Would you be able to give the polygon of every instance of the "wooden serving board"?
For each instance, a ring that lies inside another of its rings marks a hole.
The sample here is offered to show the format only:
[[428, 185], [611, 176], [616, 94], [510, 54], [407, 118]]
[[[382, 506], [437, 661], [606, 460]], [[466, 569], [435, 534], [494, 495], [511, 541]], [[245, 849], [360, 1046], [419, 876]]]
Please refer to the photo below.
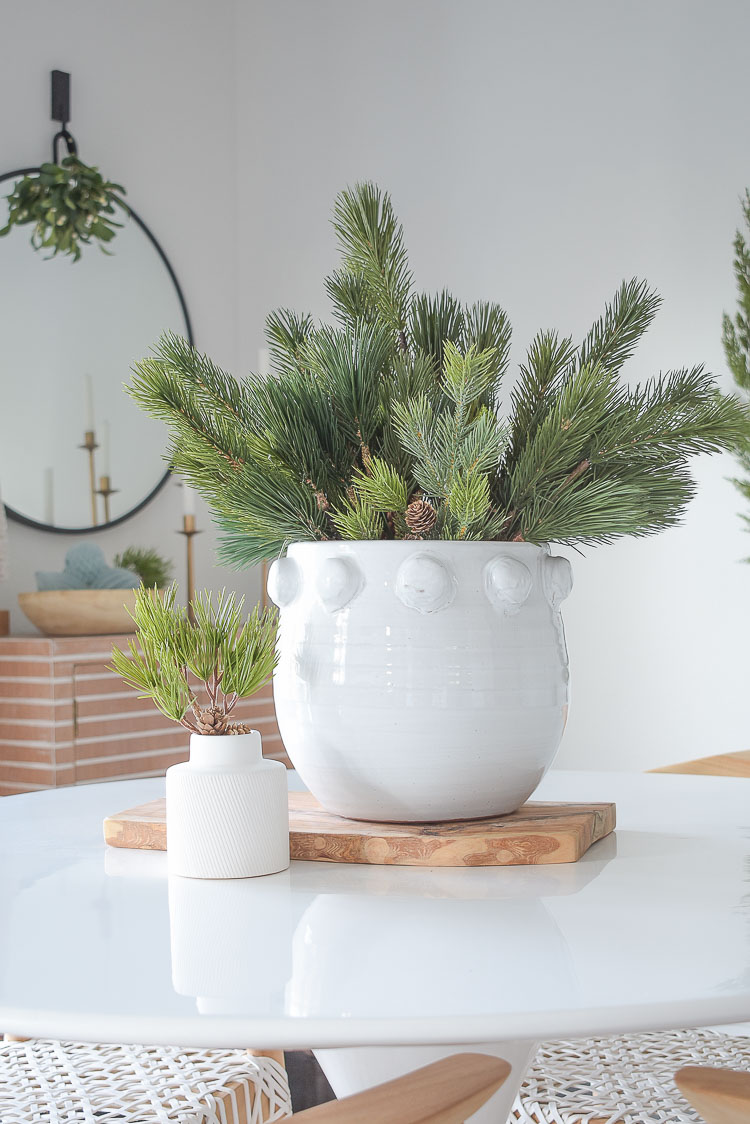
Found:
[[[293, 859], [383, 865], [446, 867], [531, 865], [576, 862], [595, 842], [612, 832], [615, 826], [615, 803], [586, 804], [529, 802], [515, 813], [501, 817], [425, 824], [387, 824], [348, 820], [325, 812], [310, 793], [289, 792], [291, 855]], [[165, 802], [162, 798], [104, 819], [104, 838], [109, 845], [124, 848], [166, 850]]]

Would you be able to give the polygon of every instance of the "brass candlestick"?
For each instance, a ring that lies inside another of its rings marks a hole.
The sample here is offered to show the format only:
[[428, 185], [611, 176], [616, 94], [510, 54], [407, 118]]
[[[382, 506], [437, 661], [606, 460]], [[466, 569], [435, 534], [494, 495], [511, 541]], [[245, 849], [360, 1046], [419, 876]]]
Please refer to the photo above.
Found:
[[119, 490], [111, 487], [110, 475], [103, 475], [99, 477], [99, 487], [96, 492], [103, 497], [104, 505], [105, 524], [110, 521], [110, 505], [109, 498], [112, 494], [116, 494]]
[[77, 447], [87, 450], [89, 455], [89, 473], [92, 525], [97, 526], [98, 522], [96, 491], [95, 454], [95, 450], [99, 447], [96, 441], [94, 430], [86, 430], [84, 436], [84, 443]]
[[269, 606], [269, 600], [267, 590], [267, 584], [269, 563], [264, 561], [261, 565], [261, 604], [264, 609]]
[[186, 542], [186, 569], [188, 614], [190, 621], [194, 624], [193, 600], [195, 591], [194, 582], [194, 568], [193, 537], [201, 532], [196, 528], [196, 518], [194, 514], [184, 514], [183, 519], [183, 528], [179, 533], [185, 536]]

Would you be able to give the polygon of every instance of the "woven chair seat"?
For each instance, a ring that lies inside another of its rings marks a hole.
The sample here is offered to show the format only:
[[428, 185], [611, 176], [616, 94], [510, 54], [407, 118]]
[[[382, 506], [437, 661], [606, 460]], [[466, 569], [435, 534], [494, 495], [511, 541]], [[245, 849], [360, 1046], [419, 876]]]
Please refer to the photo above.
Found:
[[703, 1124], [702, 1120], [677, 1090], [672, 1076], [684, 1065], [700, 1065], [750, 1071], [750, 1038], [704, 1030], [682, 1030], [604, 1038], [544, 1043], [539, 1049], [525, 1078], [511, 1113], [510, 1122], [521, 1124], [576, 1124], [594, 1121], [610, 1124]]
[[164, 1047], [89, 1044], [40, 1040], [0, 1043], [0, 1124], [269, 1124], [292, 1114], [288, 1083], [285, 1069], [271, 1058], [255, 1057], [242, 1050], [201, 1050]]

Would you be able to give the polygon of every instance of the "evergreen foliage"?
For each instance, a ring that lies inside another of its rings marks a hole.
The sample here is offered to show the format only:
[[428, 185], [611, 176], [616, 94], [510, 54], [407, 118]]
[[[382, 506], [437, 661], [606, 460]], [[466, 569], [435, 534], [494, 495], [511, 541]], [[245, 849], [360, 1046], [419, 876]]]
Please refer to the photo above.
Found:
[[[742, 232], [737, 230], [734, 241], [734, 271], [737, 284], [738, 306], [734, 319], [725, 313], [723, 319], [723, 341], [726, 360], [738, 387], [746, 399], [750, 396], [750, 250]], [[745, 477], [733, 481], [745, 499], [750, 502], [750, 424], [738, 452], [738, 458]], [[750, 190], [746, 190], [742, 204], [743, 216], [746, 230], [750, 235]], [[744, 513], [743, 518], [750, 529], [750, 515]]]
[[8, 234], [15, 226], [32, 225], [31, 244], [35, 250], [50, 249], [50, 258], [62, 253], [76, 261], [80, 259], [83, 245], [97, 243], [103, 252], [110, 253], [106, 247], [123, 224], [114, 219], [118, 207], [128, 214], [128, 209], [121, 196], [126, 192], [121, 185], [105, 180], [96, 167], [86, 165], [75, 155], [68, 155], [59, 163], [44, 163], [38, 172], [24, 177], [17, 182], [8, 196], [8, 222], [0, 231], [0, 237]]
[[137, 574], [143, 585], [149, 588], [164, 588], [169, 582], [172, 576], [173, 566], [172, 562], [160, 555], [156, 549], [149, 548], [130, 547], [114, 557], [114, 566], [130, 570]]
[[620, 371], [656, 314], [660, 299], [642, 280], [625, 281], [581, 344], [546, 331], [534, 338], [510, 394], [510, 417], [502, 421], [498, 409], [509, 362], [511, 330], [505, 311], [491, 302], [465, 306], [448, 293], [415, 293], [401, 228], [388, 197], [372, 184], [361, 184], [339, 195], [332, 218], [342, 254], [341, 267], [325, 281], [338, 326], [317, 326], [310, 317], [283, 309], [268, 316], [267, 331], [274, 374], [236, 381], [178, 337], [165, 334], [152, 356], [137, 364], [130, 392], [144, 409], [167, 422], [171, 435], [170, 462], [208, 501], [225, 533], [219, 550], [224, 561], [241, 567], [281, 554], [292, 541], [344, 539], [486, 539], [583, 544], [657, 532], [678, 522], [694, 490], [686, 465], [693, 453], [735, 447], [747, 425], [747, 415], [737, 399], [721, 395], [701, 367], [656, 377], [632, 389], [620, 380]]
[[[223, 591], [214, 599], [210, 593], [197, 594], [192, 603], [193, 622], [186, 608], [175, 605], [176, 587], [172, 586], [163, 596], [142, 586], [136, 593], [133, 617], [136, 628], [136, 640], [129, 641], [129, 654], [114, 646], [112, 652], [112, 670], [138, 691], [141, 698], [150, 698], [164, 715], [194, 733], [209, 734], [246, 733], [246, 727], [231, 722], [231, 714], [238, 700], [254, 694], [269, 681], [277, 661], [276, 650], [277, 617], [275, 610], [259, 611], [258, 605], [248, 619], [243, 619], [244, 598], [237, 600]], [[196, 680], [203, 684], [204, 701], [199, 698]]]

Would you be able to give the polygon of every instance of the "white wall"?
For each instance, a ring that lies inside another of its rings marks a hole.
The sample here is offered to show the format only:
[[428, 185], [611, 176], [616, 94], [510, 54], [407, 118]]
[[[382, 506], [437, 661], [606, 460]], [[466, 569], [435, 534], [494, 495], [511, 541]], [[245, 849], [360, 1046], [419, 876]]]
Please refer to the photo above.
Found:
[[[125, 6], [99, 0], [37, 0], [24, 6], [2, 0], [0, 132], [4, 166], [19, 166], [45, 158], [50, 138], [48, 72], [56, 66], [73, 72], [73, 127], [85, 156], [128, 186], [130, 199], [159, 235], [184, 286], [199, 345], [235, 371], [253, 366], [266, 310], [279, 304], [325, 313], [321, 278], [335, 260], [328, 217], [335, 192], [357, 178], [373, 178], [390, 189], [405, 225], [418, 285], [451, 288], [463, 299], [490, 298], [505, 304], [515, 327], [515, 359], [539, 326], [582, 333], [624, 276], [644, 275], [664, 294], [665, 307], [628, 373], [634, 380], [661, 369], [703, 360], [728, 384], [720, 344], [720, 312], [732, 307], [731, 240], [738, 216], [738, 196], [750, 179], [745, 52], [750, 26], [750, 7], [742, 0], [631, 0], [626, 6], [609, 0], [382, 0], [376, 5], [341, 0], [131, 0]], [[653, 540], [601, 548], [575, 560], [576, 588], [565, 610], [574, 684], [572, 716], [559, 761], [563, 766], [640, 767], [749, 745], [746, 649], [750, 612], [750, 541], [740, 528], [738, 497], [725, 479], [733, 465], [719, 458], [695, 466], [702, 487], [684, 527]], [[178, 557], [179, 496], [171, 487], [133, 521], [97, 537], [108, 554], [133, 541], [159, 546]], [[6, 605], [31, 584], [32, 569], [59, 566], [71, 540], [11, 526], [12, 580], [1, 592]], [[228, 575], [212, 568], [212, 536], [198, 538], [199, 584], [229, 584], [257, 593], [257, 574]]]
[[[0, 100], [0, 164], [5, 171], [47, 160], [54, 128], [49, 118], [49, 72], [56, 68], [72, 72], [72, 128], [83, 158], [100, 166], [105, 175], [126, 185], [129, 200], [157, 235], [179, 277], [192, 318], [196, 343], [231, 369], [236, 364], [238, 303], [235, 270], [237, 256], [235, 218], [237, 168], [235, 76], [235, 9], [232, 0], [129, 0], [124, 4], [98, 0], [37, 0], [23, 5], [1, 0], [0, 70], [3, 94]], [[146, 510], [123, 525], [94, 537], [109, 557], [128, 544], [154, 545], [176, 560], [178, 577], [184, 581], [184, 540], [175, 533], [181, 524], [180, 490], [169, 484]], [[33, 570], [61, 568], [67, 548], [82, 536], [49, 535], [14, 523], [10, 525], [11, 577], [0, 588], [0, 604], [11, 607], [13, 631], [34, 631], [16, 607], [16, 593], [34, 587]], [[256, 571], [239, 575], [215, 568], [209, 514], [200, 504], [197, 523], [207, 531], [196, 539], [197, 585], [219, 587], [225, 584], [257, 597], [259, 586]]]
[[[370, 6], [345, 0], [272, 0], [239, 4], [238, 125], [240, 358], [251, 366], [266, 310], [279, 304], [325, 313], [321, 278], [335, 259], [328, 218], [334, 194], [345, 184], [367, 177], [390, 189], [405, 226], [418, 285], [428, 288], [450, 286], [462, 299], [491, 298], [505, 305], [515, 326], [515, 359], [538, 328], [552, 326], [581, 335], [624, 276], [645, 275], [664, 295], [665, 307], [627, 374], [635, 380], [662, 369], [703, 361], [729, 386], [720, 345], [720, 314], [734, 302], [730, 244], [739, 215], [738, 196], [750, 179], [746, 61], [750, 8], [743, 0], [631, 0], [627, 5], [601, 0], [383, 0]], [[748, 746], [747, 639], [750, 629], [750, 568], [739, 563], [750, 548], [736, 513], [741, 501], [724, 478], [733, 471], [731, 461], [719, 458], [695, 464], [701, 490], [683, 527], [653, 540], [598, 548], [575, 560], [576, 587], [565, 611], [574, 686], [572, 716], [558, 763], [568, 767], [640, 768]]]

